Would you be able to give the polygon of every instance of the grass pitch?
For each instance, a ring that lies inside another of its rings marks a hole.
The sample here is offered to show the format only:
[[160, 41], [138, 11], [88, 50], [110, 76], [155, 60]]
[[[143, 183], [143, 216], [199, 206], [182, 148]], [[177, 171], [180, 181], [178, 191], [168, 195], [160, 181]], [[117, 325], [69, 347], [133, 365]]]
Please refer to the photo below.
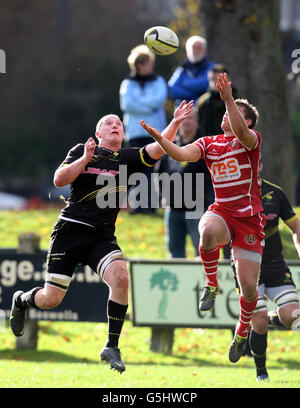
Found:
[[228, 350], [232, 337], [230, 330], [176, 329], [172, 355], [150, 352], [151, 328], [132, 327], [131, 322], [126, 320], [120, 344], [127, 370], [122, 375], [110, 369], [109, 365], [100, 362], [99, 353], [106, 339], [106, 324], [57, 322], [40, 322], [38, 350], [15, 350], [15, 338], [8, 329], [0, 334], [0, 384], [2, 388], [150, 388], [300, 388], [300, 368], [299, 333], [269, 331], [268, 368], [270, 378], [269, 382], [256, 382], [253, 358], [244, 357], [236, 364], [231, 364], [228, 359]]
[[[244, 356], [237, 364], [231, 364], [228, 359], [228, 349], [232, 339], [231, 330], [195, 329], [176, 329], [172, 355], [150, 352], [151, 328], [132, 327], [131, 321], [126, 320], [120, 341], [120, 346], [127, 369], [125, 373], [121, 375], [109, 369], [108, 365], [100, 362], [99, 353], [106, 340], [107, 325], [103, 323], [39, 322], [38, 350], [16, 350], [15, 338], [7, 328], [0, 328], [0, 388], [95, 388], [99, 389], [114, 388], [191, 388], [195, 389], [208, 388], [300, 388], [300, 363], [299, 334], [291, 331], [270, 331], [268, 339], [268, 369], [270, 381], [257, 383], [253, 359]], [[168, 258], [165, 244], [163, 216], [162, 211], [154, 216], [131, 216], [122, 210], [117, 223], [117, 234], [119, 243], [127, 257]], [[0, 213], [0, 241], [2, 247], [16, 247], [18, 233], [31, 231], [41, 235], [41, 249], [47, 249], [51, 231], [58, 214], [58, 209], [45, 211], [5, 212]], [[286, 227], [282, 224], [281, 229], [286, 259], [297, 259], [291, 236]], [[193, 258], [193, 248], [188, 240], [188, 257]]]

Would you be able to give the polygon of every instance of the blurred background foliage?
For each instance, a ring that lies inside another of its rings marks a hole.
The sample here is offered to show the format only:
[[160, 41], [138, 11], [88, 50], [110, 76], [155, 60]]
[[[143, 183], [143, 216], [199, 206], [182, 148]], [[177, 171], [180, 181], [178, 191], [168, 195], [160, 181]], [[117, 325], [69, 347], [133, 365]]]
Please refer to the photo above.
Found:
[[[175, 68], [185, 57], [184, 43], [191, 34], [210, 35], [205, 4], [227, 11], [232, 7], [241, 7], [243, 2], [231, 0], [215, 0], [211, 2], [204, 0], [166, 0], [162, 1], [130, 0], [116, 0], [109, 2], [102, 0], [90, 0], [86, 3], [79, 0], [52, 0], [48, 2], [37, 2], [33, 0], [12, 0], [2, 3], [0, 17], [0, 48], [6, 52], [7, 65], [6, 74], [0, 75], [0, 130], [2, 159], [0, 163], [0, 190], [19, 192], [23, 194], [44, 194], [52, 180], [53, 172], [73, 145], [94, 135], [95, 124], [102, 115], [113, 112], [122, 116], [119, 105], [119, 87], [122, 80], [129, 73], [127, 57], [132, 47], [143, 42], [144, 31], [152, 25], [166, 25], [176, 31], [180, 39], [180, 50], [170, 57], [156, 57], [156, 72], [168, 79]], [[295, 155], [295, 167], [300, 161], [300, 127], [299, 76], [291, 76], [287, 87]], [[286, 76], [290, 73], [291, 49], [296, 48], [300, 33], [293, 27], [282, 31], [282, 44]], [[166, 108], [170, 117], [173, 106], [169, 99]], [[214, 56], [214, 49], [208, 52]], [[222, 39], [222, 32], [217, 33]]]

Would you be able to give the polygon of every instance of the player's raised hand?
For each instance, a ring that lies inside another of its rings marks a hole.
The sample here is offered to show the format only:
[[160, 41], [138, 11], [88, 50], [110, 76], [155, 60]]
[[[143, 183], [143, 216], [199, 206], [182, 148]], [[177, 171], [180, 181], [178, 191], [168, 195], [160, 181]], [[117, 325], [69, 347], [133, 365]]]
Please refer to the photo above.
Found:
[[96, 146], [96, 142], [95, 141], [91, 136], [87, 141], [84, 146], [84, 153], [83, 155], [86, 159], [88, 163], [92, 158], [93, 157]]
[[185, 118], [186, 118], [191, 114], [194, 104], [193, 100], [188, 103], [187, 104], [186, 100], [183, 100], [179, 106], [177, 108], [174, 113], [174, 120], [179, 124], [181, 124]]
[[154, 128], [153, 129], [150, 125], [146, 124], [144, 120], [141, 120], [140, 123], [141, 125], [155, 140], [159, 142], [162, 138], [162, 136], [158, 130]]
[[218, 77], [216, 82], [216, 86], [219, 91], [221, 99], [225, 102], [228, 100], [230, 100], [232, 97], [232, 90], [231, 83], [229, 80], [227, 73], [220, 73]]

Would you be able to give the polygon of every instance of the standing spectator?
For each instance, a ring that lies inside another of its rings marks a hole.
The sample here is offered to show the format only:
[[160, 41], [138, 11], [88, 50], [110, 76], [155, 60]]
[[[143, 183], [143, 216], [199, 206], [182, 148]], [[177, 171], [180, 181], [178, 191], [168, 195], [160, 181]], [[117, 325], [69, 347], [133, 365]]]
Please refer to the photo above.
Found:
[[[217, 64], [208, 70], [208, 77], [209, 85], [207, 91], [202, 95], [198, 99], [195, 103], [195, 107], [197, 111], [199, 125], [204, 135], [211, 136], [221, 134], [222, 132], [221, 124], [223, 116], [225, 113], [225, 107], [224, 103], [221, 98], [218, 90], [216, 86], [216, 82], [218, 77], [220, 73], [225, 73], [229, 74], [228, 70], [221, 64]], [[237, 96], [236, 90], [233, 87], [233, 97], [236, 98]]]
[[[127, 147], [142, 147], [154, 141], [145, 130], [140, 125], [140, 120], [144, 119], [155, 128], [161, 131], [166, 127], [167, 122], [164, 107], [168, 91], [166, 81], [154, 72], [155, 66], [155, 55], [144, 45], [139, 45], [131, 50], [131, 52], [127, 60], [130, 68], [130, 73], [128, 77], [122, 81], [120, 88], [120, 106], [123, 113], [123, 121], [125, 129], [125, 140]], [[155, 211], [151, 206], [151, 175], [154, 169], [150, 167], [144, 171], [148, 179], [148, 208], [144, 209], [140, 208], [135, 208], [130, 213], [150, 213]], [[138, 203], [131, 202], [134, 208]]]
[[215, 64], [207, 59], [207, 42], [203, 37], [197, 36], [191, 36], [186, 43], [186, 58], [184, 63], [175, 70], [168, 83], [170, 96], [175, 102], [177, 107], [183, 99], [188, 101], [192, 100], [196, 101], [203, 93], [205, 93], [208, 87], [208, 75], [207, 77], [208, 70]]
[[[169, 174], [178, 173], [181, 179], [182, 193], [181, 208], [176, 207], [176, 191], [173, 183], [170, 183], [170, 199], [168, 203], [169, 208], [166, 208], [165, 213], [166, 239], [169, 251], [172, 258], [186, 258], [186, 237], [190, 235], [195, 251], [195, 257], [199, 256], [199, 233], [198, 226], [201, 216], [200, 211], [193, 208], [187, 208], [184, 198], [185, 187], [184, 186], [186, 174], [192, 174], [191, 193], [191, 197], [194, 202], [196, 198], [196, 177], [197, 173], [204, 173], [204, 189], [203, 194], [204, 202], [204, 206], [203, 210], [206, 211], [211, 202], [211, 196], [212, 186], [210, 174], [203, 159], [196, 162], [188, 162], [180, 163], [168, 156], [164, 156], [161, 163], [160, 169], [160, 173], [164, 172], [168, 172]], [[185, 119], [179, 129], [178, 137], [176, 141], [179, 146], [184, 146], [200, 138], [202, 135], [197, 122], [197, 115], [194, 109], [188, 118]], [[196, 210], [199, 214], [195, 214]]]

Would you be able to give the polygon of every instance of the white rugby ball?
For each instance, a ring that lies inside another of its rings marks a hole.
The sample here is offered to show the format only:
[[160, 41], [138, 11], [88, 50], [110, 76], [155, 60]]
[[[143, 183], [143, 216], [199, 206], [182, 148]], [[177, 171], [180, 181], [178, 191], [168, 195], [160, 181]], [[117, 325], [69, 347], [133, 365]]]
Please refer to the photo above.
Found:
[[175, 32], [168, 28], [163, 26], [157, 26], [150, 28], [145, 32], [144, 37], [144, 42], [153, 53], [160, 55], [169, 55], [177, 51], [179, 44], [179, 40]]

